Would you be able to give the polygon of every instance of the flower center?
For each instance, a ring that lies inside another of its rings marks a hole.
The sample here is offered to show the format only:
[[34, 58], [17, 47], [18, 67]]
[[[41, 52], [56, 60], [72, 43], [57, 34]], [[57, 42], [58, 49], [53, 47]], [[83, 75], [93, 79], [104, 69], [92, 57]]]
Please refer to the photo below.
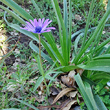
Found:
[[35, 30], [36, 33], [38, 33], [43, 29], [40, 27], [36, 27]]

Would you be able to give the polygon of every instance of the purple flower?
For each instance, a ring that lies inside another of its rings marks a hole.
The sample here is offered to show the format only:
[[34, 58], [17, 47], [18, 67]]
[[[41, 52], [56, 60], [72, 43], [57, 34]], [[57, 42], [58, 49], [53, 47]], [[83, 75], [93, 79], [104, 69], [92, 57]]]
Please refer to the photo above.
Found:
[[49, 19], [46, 19], [45, 22], [43, 17], [42, 21], [40, 18], [38, 21], [35, 19], [32, 21], [31, 19], [30, 22], [26, 22], [26, 23], [25, 27], [21, 28], [23, 27], [20, 28], [31, 32], [40, 34], [41, 33], [50, 32], [52, 28], [53, 29], [56, 29], [53, 27], [47, 27], [52, 21], [51, 19], [49, 22]]

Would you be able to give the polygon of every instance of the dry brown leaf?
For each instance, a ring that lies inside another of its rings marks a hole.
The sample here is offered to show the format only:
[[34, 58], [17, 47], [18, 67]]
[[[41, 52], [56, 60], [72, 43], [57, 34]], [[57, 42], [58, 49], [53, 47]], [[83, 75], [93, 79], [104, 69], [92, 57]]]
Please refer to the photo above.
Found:
[[21, 85], [19, 83], [15, 84], [13, 82], [9, 82], [7, 85], [7, 90], [13, 92], [15, 90], [17, 89], [15, 88], [19, 88]]
[[76, 72], [73, 70], [74, 71], [70, 71], [68, 75], [69, 76], [61, 76], [61, 81], [66, 85], [69, 87], [74, 87], [75, 79], [74, 81], [74, 76]]
[[74, 87], [75, 80], [73, 78], [66, 76], [61, 76], [61, 80], [63, 83], [69, 87]]
[[77, 93], [79, 92], [77, 91], [72, 91], [74, 92], [70, 92], [66, 95], [69, 96], [71, 98], [75, 98]]
[[45, 101], [45, 96], [42, 95], [38, 97], [36, 96], [34, 97], [36, 101], [37, 100], [39, 103]]
[[67, 88], [65, 89], [64, 89], [57, 95], [52, 104], [56, 103], [60, 98], [69, 92], [76, 89], [72, 88]]
[[55, 110], [60, 110], [66, 106], [70, 101], [70, 99], [68, 99], [65, 101], [60, 105], [54, 105], [44, 106], [36, 107], [41, 110], [41, 109], [44, 110], [44, 108], [53, 108], [51, 107], [58, 108]]
[[80, 74], [81, 76], [84, 70], [82, 69], [76, 69], [76, 72]]
[[70, 110], [71, 106], [77, 102], [77, 100], [71, 100], [73, 101], [69, 102], [69, 104], [65, 107], [62, 109], [60, 110]]
[[53, 86], [51, 87], [50, 88], [50, 94], [54, 95], [58, 95], [61, 90]]
[[76, 72], [74, 70], [69, 72], [68, 77], [73, 78], [74, 78], [74, 76]]
[[78, 98], [82, 98], [82, 97], [78, 92], [77, 96], [78, 94]]
[[61, 88], [64, 89], [68, 87], [64, 84], [60, 82]]

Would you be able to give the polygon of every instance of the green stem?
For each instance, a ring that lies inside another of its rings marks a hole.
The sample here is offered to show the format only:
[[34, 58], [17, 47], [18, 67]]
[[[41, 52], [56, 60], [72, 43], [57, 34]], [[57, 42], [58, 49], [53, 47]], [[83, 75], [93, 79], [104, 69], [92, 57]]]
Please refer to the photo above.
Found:
[[39, 38], [39, 54], [41, 66], [42, 66], [41, 55], [41, 45], [40, 34], [38, 34]]
[[[41, 67], [42, 67], [42, 63], [41, 56], [41, 45], [40, 34], [38, 34], [39, 38], [39, 54]], [[48, 95], [49, 93], [48, 86], [46, 82], [45, 77], [44, 71], [42, 71], [42, 75], [44, 78], [44, 84], [46, 85], [47, 93]]]

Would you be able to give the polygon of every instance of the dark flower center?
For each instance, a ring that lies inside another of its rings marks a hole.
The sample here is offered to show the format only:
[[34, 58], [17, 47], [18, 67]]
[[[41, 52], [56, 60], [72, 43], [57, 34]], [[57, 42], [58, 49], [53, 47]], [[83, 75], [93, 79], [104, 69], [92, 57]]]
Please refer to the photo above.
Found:
[[36, 33], [38, 33], [43, 29], [40, 27], [36, 27], [35, 30]]

